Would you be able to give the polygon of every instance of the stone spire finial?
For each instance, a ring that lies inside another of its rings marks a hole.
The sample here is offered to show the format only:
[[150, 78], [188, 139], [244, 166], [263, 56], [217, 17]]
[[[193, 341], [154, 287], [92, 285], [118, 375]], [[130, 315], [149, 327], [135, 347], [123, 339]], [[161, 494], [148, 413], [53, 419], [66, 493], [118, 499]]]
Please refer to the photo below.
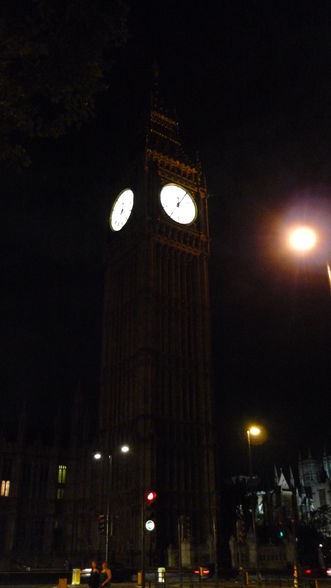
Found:
[[292, 468], [293, 467], [289, 466], [290, 482], [290, 484], [291, 488], [295, 488], [295, 482], [293, 473]]
[[278, 486], [279, 478], [277, 470], [276, 464], [274, 464], [274, 481], [276, 485], [277, 486]]

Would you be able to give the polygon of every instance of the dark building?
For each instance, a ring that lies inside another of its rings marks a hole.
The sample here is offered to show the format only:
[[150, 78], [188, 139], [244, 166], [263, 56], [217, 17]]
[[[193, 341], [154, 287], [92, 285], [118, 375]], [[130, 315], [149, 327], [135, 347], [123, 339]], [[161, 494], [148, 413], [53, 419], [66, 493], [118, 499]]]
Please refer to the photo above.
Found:
[[[210, 319], [208, 272], [209, 240], [207, 188], [199, 160], [192, 162], [182, 148], [177, 121], [163, 111], [154, 100], [151, 108], [145, 142], [136, 160], [109, 197], [111, 212], [106, 257], [104, 320], [99, 426], [94, 428], [95, 438], [88, 435], [88, 407], [81, 394], [75, 394], [72, 419], [67, 417], [61, 429], [48, 430], [48, 442], [27, 439], [23, 424], [17, 438], [2, 443], [0, 459], [1, 473], [0, 517], [1, 523], [0, 557], [2, 568], [14, 564], [45, 565], [61, 565], [65, 559], [82, 566], [93, 556], [104, 557], [107, 533], [98, 532], [98, 515], [108, 513], [109, 554], [112, 560], [129, 564], [138, 569], [142, 566], [142, 545], [145, 553], [144, 564], [181, 565], [185, 566], [216, 561], [216, 532], [217, 506], [215, 484], [215, 444], [211, 382]], [[157, 497], [151, 510], [145, 505], [146, 490], [156, 491]], [[144, 526], [146, 518], [155, 519], [156, 529], [149, 533]], [[120, 454], [119, 447], [124, 442], [130, 445], [130, 452], [125, 456]], [[92, 455], [98, 447], [104, 459], [96, 463]]]
[[[145, 532], [146, 551], [149, 555], [149, 563], [178, 564], [178, 541], [183, 565], [215, 560], [216, 543], [215, 444], [212, 410], [208, 260], [209, 253], [208, 198], [205, 181], [199, 161], [191, 162], [182, 148], [177, 121], [163, 111], [153, 100], [144, 149], [136, 164], [120, 182], [113, 195], [106, 265], [101, 403], [100, 408], [101, 439], [103, 447], [113, 453], [113, 478], [111, 502], [114, 517], [111, 548], [119, 560], [130, 550], [134, 562], [140, 561], [144, 496], [148, 489], [156, 492], [155, 508], [156, 528], [152, 533]], [[114, 456], [122, 442], [130, 443], [132, 454], [126, 457]]]
[[[311, 452], [304, 459], [300, 456], [297, 465], [297, 482], [290, 466], [285, 475], [282, 469], [274, 468], [274, 482], [263, 488], [257, 477], [239, 476], [232, 479], [230, 492], [232, 496], [233, 508], [232, 535], [229, 542], [233, 567], [237, 569], [240, 565], [248, 569], [255, 569], [258, 561], [259, 570], [288, 570], [296, 562], [300, 565], [320, 566], [324, 568], [329, 565], [331, 528], [330, 521], [330, 470], [331, 458], [324, 449], [323, 456], [312, 457]], [[252, 516], [255, 517], [256, 535], [252, 525]], [[232, 501], [228, 500], [228, 506]]]
[[53, 421], [44, 435], [31, 434], [29, 427], [30, 411], [24, 406], [17, 434], [10, 436], [3, 435], [1, 440], [0, 461], [1, 490], [0, 495], [0, 569], [20, 569], [39, 567], [63, 567], [63, 562], [67, 558], [75, 565], [80, 566], [88, 562], [92, 554], [96, 554], [104, 548], [104, 538], [98, 535], [97, 520], [98, 512], [97, 503], [98, 489], [101, 484], [100, 469], [92, 457], [93, 440], [89, 433], [86, 406], [80, 391], [75, 395], [71, 415], [58, 415], [53, 417]]

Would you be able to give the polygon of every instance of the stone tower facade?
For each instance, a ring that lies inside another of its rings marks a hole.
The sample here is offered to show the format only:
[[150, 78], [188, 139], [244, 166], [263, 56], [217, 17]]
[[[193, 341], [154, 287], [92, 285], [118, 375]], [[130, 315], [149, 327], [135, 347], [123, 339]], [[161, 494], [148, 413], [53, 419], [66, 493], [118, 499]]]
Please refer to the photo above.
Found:
[[[190, 565], [215, 561], [216, 535], [215, 449], [211, 380], [210, 317], [208, 262], [210, 244], [208, 218], [208, 198], [205, 180], [199, 161], [192, 162], [184, 152], [180, 139], [178, 122], [162, 110], [154, 100], [151, 108], [143, 155], [111, 194], [112, 209], [106, 257], [104, 324], [100, 410], [100, 440], [105, 452], [111, 455], [111, 479], [105, 469], [103, 491], [99, 507], [102, 513], [109, 497], [110, 554], [119, 561], [129, 561], [134, 565]], [[158, 493], [151, 513], [146, 506], [145, 496], [147, 489]], [[155, 519], [156, 527], [152, 532], [145, 531], [144, 524], [147, 517]], [[130, 444], [130, 453], [125, 456], [120, 455], [118, 449], [123, 442]], [[132, 203], [122, 205], [117, 195], [127, 196], [128, 191]], [[179, 214], [182, 208], [188, 209], [188, 216]]]

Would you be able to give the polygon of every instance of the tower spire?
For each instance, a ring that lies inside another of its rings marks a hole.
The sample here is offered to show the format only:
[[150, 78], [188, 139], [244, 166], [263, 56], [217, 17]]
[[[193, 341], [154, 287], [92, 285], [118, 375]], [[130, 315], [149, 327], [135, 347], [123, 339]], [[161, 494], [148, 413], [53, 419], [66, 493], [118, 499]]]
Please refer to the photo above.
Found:
[[153, 66], [153, 77], [151, 95], [151, 106], [145, 143], [146, 149], [145, 156], [145, 165], [147, 169], [149, 161], [154, 161], [166, 163], [168, 167], [180, 166], [181, 165], [187, 168], [186, 173], [190, 176], [198, 174], [202, 177], [202, 172], [186, 153], [183, 148], [180, 133], [179, 124], [176, 115], [172, 109], [165, 106], [161, 95], [159, 81], [160, 77], [158, 64], [155, 59]]
[[295, 482], [292, 468], [293, 467], [289, 466], [290, 478], [290, 485], [293, 490], [295, 487]]
[[278, 486], [279, 480], [279, 478], [277, 470], [276, 464], [274, 464], [274, 481], [276, 486]]

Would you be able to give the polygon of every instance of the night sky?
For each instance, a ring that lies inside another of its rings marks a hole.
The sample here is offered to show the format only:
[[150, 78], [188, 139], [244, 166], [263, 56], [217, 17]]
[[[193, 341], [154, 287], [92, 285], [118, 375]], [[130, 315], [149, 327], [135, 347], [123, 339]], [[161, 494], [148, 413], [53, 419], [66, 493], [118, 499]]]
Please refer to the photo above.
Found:
[[[14, 416], [26, 399], [34, 409], [31, 426], [38, 430], [47, 421], [46, 412], [69, 410], [72, 393], [80, 386], [96, 413], [100, 356], [104, 247], [110, 206], [114, 197], [110, 186], [124, 173], [144, 134], [154, 60], [158, 62], [160, 93], [169, 109], [175, 109], [181, 125], [183, 141], [189, 154], [199, 151], [207, 179], [212, 241], [210, 268], [213, 338], [214, 382], [221, 465], [227, 473], [247, 469], [245, 427], [249, 419], [259, 419], [269, 430], [268, 442], [255, 450], [255, 468], [285, 464], [310, 447], [320, 453], [325, 445], [331, 450], [329, 421], [331, 297], [324, 265], [331, 259], [331, 10], [328, 2], [236, 1], [217, 2], [132, 2], [128, 20], [129, 37], [126, 47], [119, 49], [107, 95], [99, 98], [96, 118], [63, 139], [34, 144], [32, 168], [4, 181], [3, 208], [3, 263], [2, 342], [4, 406], [3, 421]], [[283, 247], [283, 229], [296, 219], [316, 222], [323, 237], [316, 255], [301, 261]]]

